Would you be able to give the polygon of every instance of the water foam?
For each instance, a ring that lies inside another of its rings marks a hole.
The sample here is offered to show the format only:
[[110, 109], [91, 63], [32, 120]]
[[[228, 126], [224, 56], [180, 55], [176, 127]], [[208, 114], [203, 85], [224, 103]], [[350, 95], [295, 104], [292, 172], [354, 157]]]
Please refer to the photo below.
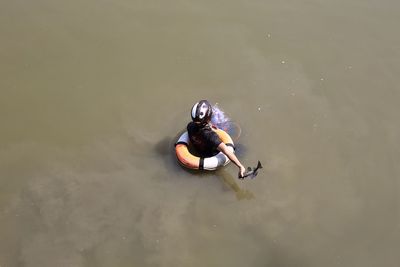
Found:
[[213, 111], [212, 117], [211, 119], [211, 123], [219, 128], [225, 128], [225, 127], [231, 120], [225, 113], [218, 105], [218, 103], [217, 103], [212, 107]]

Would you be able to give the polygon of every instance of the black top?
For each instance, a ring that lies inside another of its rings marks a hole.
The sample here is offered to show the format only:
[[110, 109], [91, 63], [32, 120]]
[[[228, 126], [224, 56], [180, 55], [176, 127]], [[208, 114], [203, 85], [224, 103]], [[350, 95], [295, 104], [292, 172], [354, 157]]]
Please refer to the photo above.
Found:
[[217, 133], [212, 130], [211, 126], [207, 124], [203, 125], [195, 124], [194, 122], [190, 122], [187, 126], [187, 129], [189, 136], [190, 141], [196, 151], [202, 157], [210, 157], [216, 155], [218, 152], [217, 148], [222, 142]]

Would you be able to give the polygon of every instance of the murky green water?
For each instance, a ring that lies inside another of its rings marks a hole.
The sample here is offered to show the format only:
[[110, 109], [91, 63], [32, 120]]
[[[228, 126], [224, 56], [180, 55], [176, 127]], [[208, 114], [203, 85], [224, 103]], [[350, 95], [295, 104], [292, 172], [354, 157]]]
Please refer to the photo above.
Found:
[[[399, 79], [400, 67], [399, 2], [388, 0], [315, 1], [98, 1], [0, 0], [0, 266], [228, 266], [315, 267], [326, 266], [373, 267], [377, 266], [396, 267], [400, 265], [400, 170]], [[210, 175], [195, 175], [185, 171], [176, 163], [172, 145], [177, 133], [183, 129], [190, 118], [189, 111], [193, 103], [203, 97], [217, 103], [244, 129], [239, 141], [244, 148], [240, 158], [245, 165], [254, 165], [259, 158], [265, 167], [256, 179], [240, 181], [236, 177], [237, 169], [232, 165]]]

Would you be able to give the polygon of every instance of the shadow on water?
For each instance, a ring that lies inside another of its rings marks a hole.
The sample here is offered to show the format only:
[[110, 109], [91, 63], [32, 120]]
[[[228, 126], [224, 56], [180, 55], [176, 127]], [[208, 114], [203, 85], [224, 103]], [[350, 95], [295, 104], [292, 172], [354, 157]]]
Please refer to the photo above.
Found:
[[157, 153], [163, 156], [165, 156], [169, 155], [172, 149], [171, 150], [171, 146], [175, 145], [173, 143], [173, 142], [172, 138], [168, 137], [165, 137], [165, 138], [161, 140], [156, 144], [154, 148]]
[[181, 169], [176, 159], [174, 152], [174, 145], [176, 138], [166, 137], [165, 137], [155, 144], [154, 149], [157, 154], [161, 157], [164, 163], [164, 164], [168, 171], [176, 173], [177, 172]]
[[227, 171], [228, 170], [223, 169], [227, 167], [224, 167], [215, 171], [207, 171], [191, 170], [184, 167], [177, 163], [178, 166], [184, 171], [195, 177], [200, 178], [204, 178], [217, 176], [223, 183], [223, 184], [227, 186], [234, 192], [235, 192], [236, 198], [239, 200], [245, 200], [245, 199], [249, 200], [254, 198], [254, 194], [248, 190], [247, 190], [240, 188], [240, 187], [236, 181], [237, 178], [232, 175]]
[[225, 184], [234, 191], [238, 200], [242, 200], [246, 199], [249, 200], [254, 198], [254, 194], [248, 190], [242, 189], [240, 188], [235, 179], [238, 179], [229, 174], [225, 169], [221, 169], [216, 172], [216, 174], [223, 182]]

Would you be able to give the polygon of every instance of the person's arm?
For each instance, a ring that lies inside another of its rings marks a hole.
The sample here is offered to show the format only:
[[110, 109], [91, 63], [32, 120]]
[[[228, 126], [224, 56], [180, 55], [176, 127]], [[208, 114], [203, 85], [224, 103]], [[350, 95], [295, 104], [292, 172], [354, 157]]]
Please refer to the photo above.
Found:
[[226, 155], [239, 169], [239, 178], [242, 178], [246, 170], [244, 166], [241, 163], [233, 152], [222, 142], [218, 145], [217, 149]]

